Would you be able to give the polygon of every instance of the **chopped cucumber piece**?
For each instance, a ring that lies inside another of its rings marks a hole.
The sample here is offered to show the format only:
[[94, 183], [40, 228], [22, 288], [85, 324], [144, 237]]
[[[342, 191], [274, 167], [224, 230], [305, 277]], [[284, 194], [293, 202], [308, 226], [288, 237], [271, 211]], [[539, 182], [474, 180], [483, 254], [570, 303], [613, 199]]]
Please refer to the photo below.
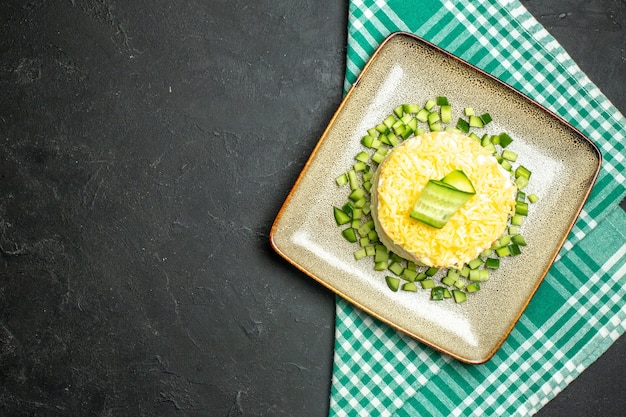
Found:
[[450, 105], [442, 105], [441, 108], [441, 121], [444, 123], [448, 123], [452, 121], [452, 109]]
[[514, 162], [517, 160], [518, 155], [514, 152], [507, 149], [505, 149], [501, 154], [503, 158], [509, 161]]
[[524, 216], [517, 214], [516, 214], [512, 216], [511, 220], [511, 224], [515, 226], [520, 226], [523, 224]]
[[334, 215], [337, 225], [343, 225], [350, 222], [352, 219], [349, 215], [342, 210], [337, 207], [333, 207]]
[[489, 278], [489, 271], [486, 269], [475, 269], [470, 271], [469, 280], [472, 281], [487, 281]]
[[357, 261], [362, 259], [366, 257], [367, 255], [367, 253], [365, 248], [362, 248], [354, 252], [354, 257]]
[[388, 151], [386, 148], [380, 148], [372, 155], [371, 159], [375, 162], [379, 164], [380, 164], [386, 155]]
[[354, 243], [358, 241], [357, 237], [356, 232], [354, 228], [350, 227], [351, 228], [344, 229], [342, 232], [343, 237], [348, 241], [352, 243]]
[[358, 231], [361, 236], [367, 235], [371, 230], [374, 230], [374, 222], [370, 220], [370, 221], [365, 222], [364, 224], [359, 227]]
[[348, 179], [347, 174], [344, 173], [336, 177], [335, 181], [338, 186], [342, 186], [348, 183]]
[[[378, 263], [379, 262], [383, 262], [387, 263], [389, 258], [389, 254], [385, 246], [381, 245], [376, 245], [375, 250], [375, 255], [374, 262]], [[387, 269], [386, 266], [385, 269]]]
[[523, 236], [519, 234], [517, 234], [511, 237], [512, 244], [513, 243], [520, 246], [526, 246], [527, 244]]
[[515, 213], [519, 215], [526, 216], [528, 213], [528, 203], [518, 201], [515, 205]]
[[410, 282], [415, 281], [418, 275], [417, 271], [412, 270], [408, 269], [404, 269], [401, 276], [405, 280]]
[[390, 258], [393, 262], [400, 263], [403, 261], [403, 258], [396, 254], [392, 252], [390, 252]]
[[457, 128], [462, 131], [462, 132], [467, 133], [470, 131], [470, 127], [468, 122], [465, 120], [461, 118], [459, 118], [457, 122], [456, 127]]
[[468, 265], [464, 265], [461, 270], [460, 273], [461, 276], [467, 278], [469, 275], [470, 267]]
[[355, 160], [363, 162], [367, 162], [369, 159], [369, 154], [365, 151], [361, 151], [355, 156]]
[[383, 123], [379, 123], [375, 128], [380, 134], [386, 134], [389, 130], [388, 126]]
[[428, 121], [429, 110], [425, 109], [427, 108], [423, 108], [418, 112], [417, 112], [416, 116], [415, 116], [417, 120], [424, 123]]
[[439, 106], [444, 106], [449, 105], [449, 103], [447, 97], [443, 96], [437, 96], [436, 100], [436, 104]]
[[489, 124], [492, 120], [492, 118], [489, 113], [485, 113], [481, 115], [480, 114], [480, 119], [481, 119], [484, 125], [485, 125]]
[[441, 118], [438, 112], [432, 112], [428, 115], [428, 119], [427, 120], [429, 125], [431, 125], [441, 121]]
[[439, 301], [444, 299], [444, 290], [445, 288], [440, 286], [436, 286], [431, 289], [431, 295], [430, 299], [433, 300]]
[[496, 258], [487, 258], [485, 262], [485, 268], [492, 269], [498, 269], [500, 266], [500, 259]]
[[393, 262], [389, 264], [388, 269], [396, 275], [400, 277], [403, 272], [404, 268], [403, 267], [400, 263], [393, 261]]
[[392, 276], [387, 276], [385, 277], [387, 285], [391, 290], [395, 292], [398, 291], [399, 286], [400, 282], [400, 279]]
[[516, 169], [515, 172], [515, 177], [517, 178], [522, 177], [528, 179], [530, 179], [531, 173], [532, 172], [520, 164]]
[[357, 175], [355, 169], [350, 169], [347, 174], [350, 188], [351, 190], [355, 190], [359, 188], [359, 183]]
[[359, 161], [353, 165], [354, 172], [363, 172], [366, 170], [367, 166], [365, 162]]
[[497, 249], [496, 250], [496, 254], [501, 257], [504, 257], [512, 255], [508, 246], [504, 246]]
[[539, 198], [535, 193], [528, 195], [528, 200], [531, 202], [529, 203], [534, 203], [538, 201], [539, 199]]
[[480, 142], [480, 138], [476, 133], [472, 132], [469, 135], [470, 138], [476, 141]]
[[388, 265], [387, 261], [382, 261], [378, 262], [375, 262], [374, 269], [377, 271], [382, 271], [386, 270]]
[[466, 301], [467, 297], [466, 293], [460, 290], [453, 290], [452, 293], [454, 299], [456, 303], [461, 303]]
[[515, 244], [512, 244], [508, 246], [509, 250], [511, 256], [515, 256], [521, 254], [521, 249], [519, 245]]
[[467, 264], [470, 269], [472, 269], [469, 271], [471, 275], [471, 270], [475, 270], [477, 268], [481, 265], [483, 264], [483, 260], [480, 258], [475, 258], [475, 259], [471, 261]]
[[428, 277], [425, 273], [419, 273], [416, 278], [416, 281], [422, 281]]
[[453, 280], [457, 280], [459, 278], [460, 274], [459, 272], [453, 269], [448, 269], [447, 274], [446, 272], [446, 277], [449, 277], [453, 279]]
[[424, 279], [421, 281], [421, 285], [423, 289], [433, 289], [431, 288], [435, 287], [435, 281], [429, 278], [428, 279]]
[[479, 290], [480, 290], [480, 285], [478, 281], [476, 281], [471, 283], [464, 289], [469, 293], [473, 293]]
[[439, 123], [434, 123], [429, 125], [429, 129], [433, 132], [442, 131], [443, 129], [442, 125]]
[[383, 122], [383, 124], [387, 127], [387, 131], [396, 121], [396, 117], [395, 119], [394, 115], [389, 115]]
[[365, 207], [367, 203], [367, 199], [364, 197], [363, 197], [356, 201], [355, 200], [354, 207], [357, 208], [361, 208], [361, 209]]
[[414, 114], [418, 113], [420, 110], [420, 106], [417, 104], [405, 104], [403, 107], [405, 113], [409, 113]]
[[522, 189], [526, 187], [528, 184], [529, 180], [525, 177], [518, 177], [517, 179], [516, 177], [515, 184], [517, 185], [518, 189]]
[[393, 147], [397, 145], [399, 142], [399, 140], [395, 134], [390, 132], [387, 136], [388, 144]]
[[434, 276], [439, 270], [438, 268], [434, 267], [429, 267], [425, 272], [426, 275], [430, 277]]
[[367, 195], [366, 194], [365, 190], [361, 188], [356, 188], [358, 189], [353, 190], [349, 196], [349, 199], [354, 202], [355, 202], [365, 197]]
[[503, 235], [498, 241], [498, 245], [496, 246], [500, 247], [508, 245], [511, 241], [511, 237], [508, 235]]
[[503, 158], [500, 162], [500, 164], [505, 170], [510, 172], [512, 169], [512, 165], [508, 160], [504, 159]]
[[482, 128], [484, 127], [484, 123], [480, 117], [475, 115], [471, 115], [473, 116], [469, 116], [469, 123], [470, 127], [478, 128]]
[[457, 280], [458, 279], [450, 276], [445, 276], [442, 280], [441, 282], [446, 285], [449, 286], [453, 286]]
[[407, 282], [402, 285], [402, 290], [405, 291], [412, 292], [416, 292], [417, 290], [417, 285], [413, 282]]
[[369, 135], [366, 135], [361, 138], [361, 145], [365, 146], [367, 148], [371, 148], [375, 138]]
[[513, 139], [506, 133], [503, 132], [499, 134], [500, 140], [500, 142], [499, 143], [502, 148], [505, 148], [513, 142]]

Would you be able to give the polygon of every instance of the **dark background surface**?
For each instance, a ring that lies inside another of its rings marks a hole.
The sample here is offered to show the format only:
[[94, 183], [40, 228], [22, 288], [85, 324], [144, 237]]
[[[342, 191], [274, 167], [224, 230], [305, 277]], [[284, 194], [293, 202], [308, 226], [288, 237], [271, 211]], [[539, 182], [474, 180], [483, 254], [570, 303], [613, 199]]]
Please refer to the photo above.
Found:
[[[0, 3], [0, 415], [59, 416], [327, 416], [333, 350], [334, 296], [275, 255], [268, 244], [270, 226], [293, 183], [341, 99], [345, 61], [347, 6], [346, 1], [203, 1], [32, 0]], [[622, 113], [626, 111], [626, 4], [622, 1], [554, 1], [523, 1]], [[541, 412], [541, 416], [624, 416], [626, 407], [626, 343], [623, 337]]]

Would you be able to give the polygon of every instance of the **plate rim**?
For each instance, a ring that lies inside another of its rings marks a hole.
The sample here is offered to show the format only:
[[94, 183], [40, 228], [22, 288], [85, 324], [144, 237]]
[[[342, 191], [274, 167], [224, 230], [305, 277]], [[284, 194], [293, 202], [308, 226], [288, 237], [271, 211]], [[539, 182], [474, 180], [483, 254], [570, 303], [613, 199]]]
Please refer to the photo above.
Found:
[[[596, 144], [578, 129], [557, 114], [500, 79], [436, 45], [412, 33], [401, 31], [397, 31], [388, 35], [375, 50], [341, 101], [301, 170], [279, 210], [270, 229], [269, 240], [273, 250], [289, 263], [305, 274], [347, 301], [378, 320], [420, 342], [467, 364], [482, 364], [490, 360], [501, 347], [523, 314], [550, 270], [581, 213], [599, 176], [603, 158], [600, 150]], [[494, 346], [484, 357], [477, 359], [469, 358], [451, 351], [394, 323], [380, 314], [367, 307], [344, 292], [336, 288], [319, 276], [301, 265], [282, 250], [276, 236], [283, 215], [292, 198], [316, 157], [322, 145], [326, 140], [335, 123], [363, 79], [380, 54], [392, 40], [403, 37], [422, 44], [467, 68], [497, 83], [508, 91], [544, 112], [571, 130], [588, 145], [595, 155], [597, 159], [594, 172], [571, 221], [562, 236], [556, 250], [549, 260], [546, 268], [535, 281], [534, 285], [510, 324], [499, 340]]]

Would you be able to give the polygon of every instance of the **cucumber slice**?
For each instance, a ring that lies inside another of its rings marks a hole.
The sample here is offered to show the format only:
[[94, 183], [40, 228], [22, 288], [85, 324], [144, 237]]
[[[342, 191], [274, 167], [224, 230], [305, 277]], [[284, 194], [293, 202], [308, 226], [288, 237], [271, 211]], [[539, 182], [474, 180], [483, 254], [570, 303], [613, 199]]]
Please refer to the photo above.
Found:
[[410, 217], [436, 228], [441, 229], [448, 221], [451, 216], [475, 194], [460, 190], [442, 181], [434, 180], [430, 180], [417, 200], [410, 215]]
[[459, 170], [453, 170], [443, 178], [441, 181], [452, 186], [457, 189], [464, 192], [468, 193], [475, 194], [475, 190], [472, 183], [463, 171]]

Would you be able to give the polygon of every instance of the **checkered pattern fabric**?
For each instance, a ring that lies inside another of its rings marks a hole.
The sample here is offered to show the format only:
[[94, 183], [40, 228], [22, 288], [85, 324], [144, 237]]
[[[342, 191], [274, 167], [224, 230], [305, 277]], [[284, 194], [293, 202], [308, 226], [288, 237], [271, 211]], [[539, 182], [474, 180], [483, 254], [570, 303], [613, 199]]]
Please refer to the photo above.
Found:
[[345, 90], [349, 88], [370, 56], [387, 35], [396, 31], [412, 32], [488, 72], [547, 107], [583, 132], [597, 144], [603, 155], [601, 171], [591, 195], [557, 259], [525, 312], [501, 348], [491, 360], [481, 365], [467, 365], [438, 352], [390, 328], [337, 297], [335, 356], [330, 404], [330, 416], [504, 416], [526, 416], [534, 414], [608, 348], [626, 330], [626, 214], [617, 206], [626, 193], [625, 168], [626, 120], [577, 66], [559, 44], [528, 12], [518, 1], [485, 1], [351, 0], [349, 8], [348, 47]]

